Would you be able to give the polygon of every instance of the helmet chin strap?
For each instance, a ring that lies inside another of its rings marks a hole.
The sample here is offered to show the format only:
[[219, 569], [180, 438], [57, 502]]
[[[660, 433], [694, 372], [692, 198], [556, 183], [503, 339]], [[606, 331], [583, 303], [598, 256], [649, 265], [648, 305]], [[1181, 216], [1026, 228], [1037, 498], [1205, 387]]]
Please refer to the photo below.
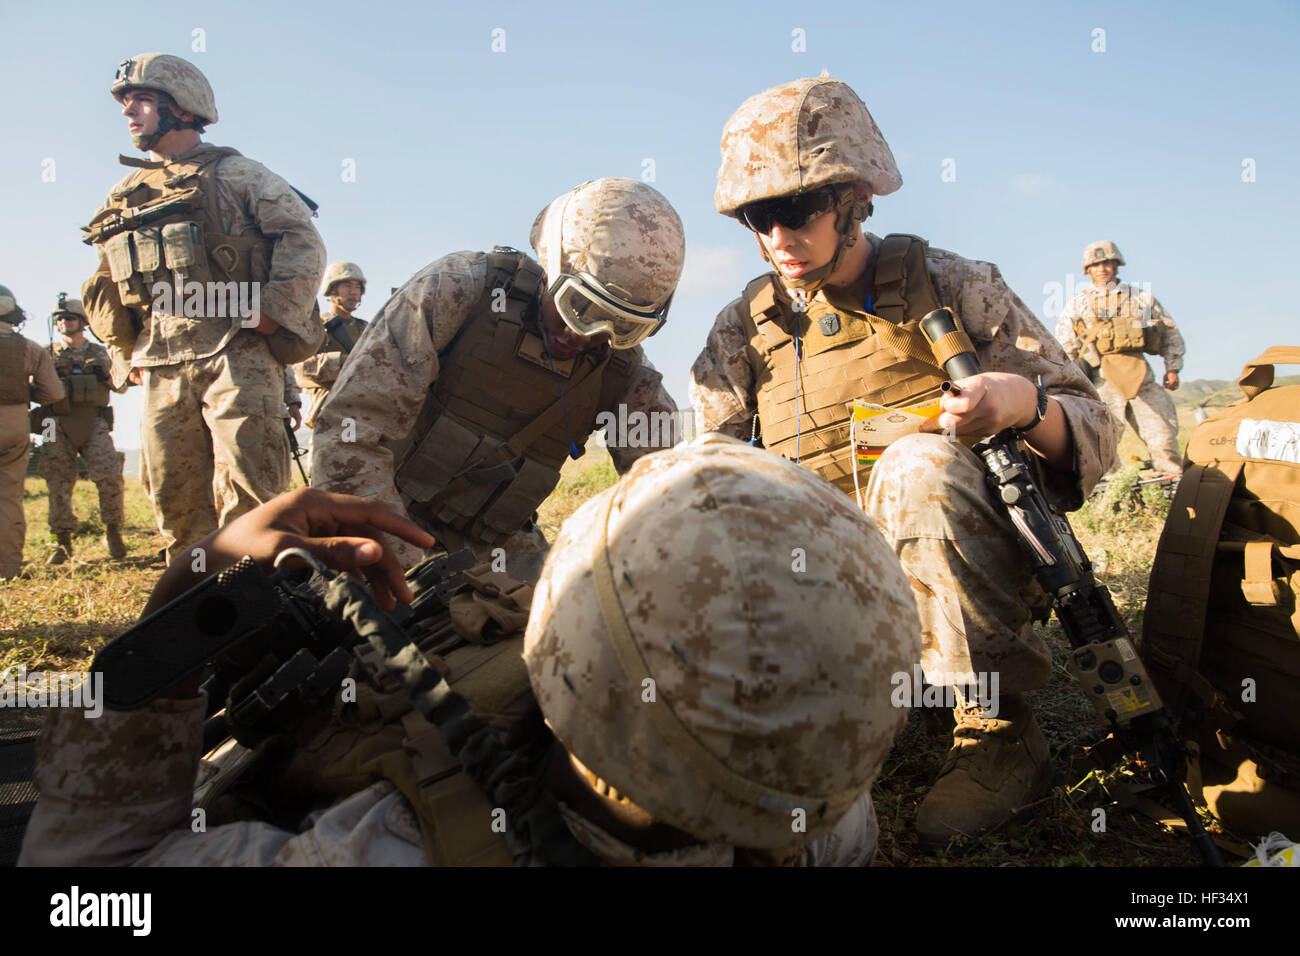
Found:
[[194, 122], [181, 122], [171, 108], [169, 103], [160, 98], [157, 104], [158, 124], [156, 131], [146, 136], [136, 136], [133, 141], [137, 148], [143, 151], [152, 151], [169, 131], [194, 128]]

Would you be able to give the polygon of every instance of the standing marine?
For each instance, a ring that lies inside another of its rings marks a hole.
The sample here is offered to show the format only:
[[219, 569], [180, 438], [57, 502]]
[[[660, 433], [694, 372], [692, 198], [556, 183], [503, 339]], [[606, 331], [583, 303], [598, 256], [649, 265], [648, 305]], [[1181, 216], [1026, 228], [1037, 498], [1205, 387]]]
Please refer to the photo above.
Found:
[[122, 105], [132, 142], [150, 158], [121, 160], [134, 169], [112, 192], [86, 229], [86, 240], [99, 248], [99, 269], [85, 284], [82, 296], [91, 324], [113, 358], [115, 385], [127, 380], [145, 387], [142, 434], [155, 516], [169, 555], [174, 557], [226, 521], [270, 499], [289, 485], [289, 460], [283, 367], [315, 353], [323, 336], [313, 295], [325, 262], [323, 243], [311, 222], [312, 210], [285, 180], [234, 150], [201, 142], [201, 131], [219, 119], [210, 84], [194, 65], [170, 54], [148, 53], [122, 61], [109, 91]]
[[[643, 455], [674, 443], [677, 408], [639, 344], [662, 327], [684, 262], [684, 235], [680, 220], [668, 201], [653, 188], [632, 179], [610, 178], [587, 182], [557, 198], [536, 217], [530, 237], [539, 262], [513, 249], [452, 253], [423, 268], [393, 295], [369, 325], [316, 418], [311, 469], [313, 486], [381, 501], [410, 516], [449, 550], [472, 547], [482, 560], [493, 560], [496, 547], [509, 554], [540, 553], [546, 542], [533, 521], [536, 510], [556, 486], [564, 460], [579, 457], [603, 413], [645, 427], [607, 430], [607, 445], [619, 475]], [[399, 557], [408, 568], [421, 560], [420, 552], [404, 542], [394, 542]]]
[[128, 551], [122, 537], [124, 498], [123, 455], [117, 451], [112, 440], [113, 414], [109, 399], [113, 391], [125, 392], [126, 384], [113, 388], [110, 359], [104, 347], [86, 338], [87, 317], [81, 301], [61, 296], [53, 317], [60, 339], [49, 346], [53, 362], [66, 394], [65, 399], [51, 406], [41, 406], [32, 413], [32, 431], [49, 435], [41, 447], [38, 473], [46, 482], [49, 500], [48, 524], [58, 546], [46, 563], [54, 565], [63, 564], [73, 556], [73, 537], [79, 524], [72, 506], [72, 495], [78, 474], [77, 456], [84, 461], [88, 477], [96, 485], [106, 544], [111, 558], [122, 559]]
[[[1100, 375], [1099, 393], [1121, 425], [1127, 421], [1149, 449], [1154, 469], [1164, 475], [1179, 476], [1182, 469], [1182, 456], [1179, 449], [1177, 411], [1167, 392], [1177, 390], [1185, 351], [1184, 340], [1167, 311], [1148, 290], [1117, 280], [1118, 268], [1126, 263], [1115, 243], [1105, 240], [1089, 244], [1083, 252], [1082, 269], [1093, 282], [1070, 301], [1058, 320], [1056, 333], [1070, 358], [1078, 358]], [[1165, 368], [1162, 383], [1158, 385], [1143, 353], [1161, 355]]]
[[[864, 104], [844, 82], [823, 77], [786, 83], [748, 99], [723, 129], [715, 206], [753, 231], [761, 256], [777, 269], [755, 279], [719, 314], [692, 369], [691, 395], [699, 427], [761, 440], [768, 449], [804, 465], [852, 496], [860, 465], [850, 440], [855, 399], [893, 408], [938, 399], [947, 374], [919, 329], [920, 318], [943, 305], [952, 309], [964, 330], [954, 350], [974, 349], [985, 373], [960, 381], [961, 395], [942, 398], [942, 413], [924, 428], [953, 434], [914, 433], [895, 440], [876, 461], [865, 490], [865, 506], [896, 550], [911, 583], [921, 619], [923, 673], [930, 684], [954, 687], [956, 727], [949, 758], [918, 811], [917, 829], [923, 843], [936, 844], [998, 825], [1050, 785], [1050, 753], [1024, 693], [1048, 683], [1052, 656], [1031, 625], [1047, 608], [1005, 509], [986, 494], [983, 464], [965, 444], [1013, 426], [1040, 462], [1044, 490], [1059, 508], [1073, 510], [1114, 459], [1116, 437], [1112, 419], [1081, 371], [1003, 280], [996, 266], [941, 250], [910, 234], [875, 235], [861, 230], [876, 197], [894, 192], [902, 183], [893, 155]], [[988, 706], [971, 687], [998, 688]]]
[[26, 524], [23, 502], [23, 490], [30, 449], [29, 408], [31, 403], [50, 404], [64, 399], [64, 391], [48, 352], [38, 344], [23, 337], [15, 329], [27, 319], [8, 287], [0, 285], [0, 581], [17, 577], [21, 571]]
[[368, 324], [354, 315], [366, 290], [366, 279], [359, 265], [340, 260], [329, 264], [324, 275], [322, 293], [330, 302], [329, 313], [322, 315], [326, 336], [317, 353], [295, 366], [293, 370], [299, 384], [307, 394], [309, 404], [301, 421], [309, 428], [313, 429], [317, 413]]

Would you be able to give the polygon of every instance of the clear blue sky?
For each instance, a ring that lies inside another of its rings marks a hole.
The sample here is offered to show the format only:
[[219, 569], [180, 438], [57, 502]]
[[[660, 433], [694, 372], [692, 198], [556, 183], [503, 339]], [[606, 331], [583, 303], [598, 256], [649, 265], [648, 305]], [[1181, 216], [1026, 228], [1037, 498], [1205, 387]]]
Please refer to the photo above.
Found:
[[[687, 228], [688, 267], [668, 325], [647, 347], [679, 403], [685, 405], [687, 372], [717, 311], [764, 267], [747, 232], [712, 210], [721, 126], [743, 99], [772, 85], [827, 69], [863, 96], [899, 160], [905, 186], [877, 203], [872, 230], [916, 233], [966, 256], [994, 261], [1031, 309], [1054, 328], [1050, 284], [1081, 283], [1080, 250], [1093, 239], [1114, 238], [1129, 262], [1121, 278], [1149, 284], [1183, 329], [1189, 348], [1185, 378], [1234, 378], [1245, 361], [1273, 343], [1300, 343], [1295, 306], [1300, 138], [1297, 7], [1279, 2], [1093, 3], [746, 3], [483, 3], [469, 9], [443, 4], [171, 4], [128, 8], [92, 3], [33, 4], [2, 0], [5, 55], [0, 63], [0, 109], [6, 133], [0, 156], [0, 276], [31, 316], [26, 334], [45, 341], [45, 317], [60, 289], [76, 294], [95, 264], [78, 231], [124, 171], [115, 156], [132, 152], [122, 116], [107, 90], [120, 59], [145, 51], [170, 51], [194, 61], [212, 81], [222, 118], [205, 137], [258, 159], [317, 200], [329, 258], [361, 262], [371, 282], [359, 314], [373, 316], [390, 289], [445, 252], [507, 244], [525, 249], [532, 218], [554, 196], [587, 178], [640, 175], [653, 160], [656, 186], [675, 204]], [[139, 389], [118, 402], [118, 446], [137, 447]], [[355, 161], [356, 182], [342, 181], [344, 161]], [[956, 181], [943, 181], [944, 160], [954, 160]], [[491, 51], [497, 28], [504, 30], [505, 52]], [[1243, 182], [1244, 160], [1254, 160], [1254, 182]]]

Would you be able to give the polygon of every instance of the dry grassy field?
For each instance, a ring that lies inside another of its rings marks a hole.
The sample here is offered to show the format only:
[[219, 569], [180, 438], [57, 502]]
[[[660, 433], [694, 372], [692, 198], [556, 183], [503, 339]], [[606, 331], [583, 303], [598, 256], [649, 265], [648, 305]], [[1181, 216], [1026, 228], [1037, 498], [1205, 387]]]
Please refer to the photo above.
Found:
[[[1138, 865], [1196, 865], [1199, 861], [1186, 835], [1167, 830], [1144, 816], [1117, 808], [1107, 786], [1115, 777], [1069, 768], [1080, 748], [1104, 736], [1102, 724], [1065, 669], [1068, 644], [1055, 621], [1041, 628], [1055, 656], [1051, 685], [1031, 695], [1041, 724], [1052, 748], [1058, 778], [1050, 795], [1025, 809], [1012, 824], [974, 843], [935, 854], [919, 850], [911, 823], [918, 803], [939, 770], [951, 739], [942, 711], [914, 712], [881, 774], [875, 793], [881, 825], [881, 848], [876, 865]], [[161, 542], [153, 532], [151, 513], [139, 482], [128, 479], [126, 536], [132, 555], [123, 562], [111, 562], [102, 543], [93, 486], [84, 480], [77, 485], [75, 507], [82, 519], [73, 563], [51, 568], [42, 563], [52, 548], [45, 525], [47, 503], [44, 481], [29, 478], [26, 489], [28, 578], [0, 586], [0, 670], [16, 664], [41, 670], [83, 668], [98, 647], [133, 622], [163, 565], [154, 556]], [[1135, 634], [1140, 633], [1147, 577], [1167, 505], [1158, 491], [1131, 492], [1138, 468], [1131, 462], [1110, 485], [1105, 497], [1096, 497], [1072, 519], [1077, 533]], [[615, 474], [607, 453], [595, 448], [579, 462], [568, 462], [560, 485], [540, 511], [540, 522], [549, 539], [581, 502], [614, 482]], [[1095, 808], [1107, 810], [1105, 832], [1093, 831]], [[1131, 432], [1122, 449], [1127, 460], [1141, 450]]]

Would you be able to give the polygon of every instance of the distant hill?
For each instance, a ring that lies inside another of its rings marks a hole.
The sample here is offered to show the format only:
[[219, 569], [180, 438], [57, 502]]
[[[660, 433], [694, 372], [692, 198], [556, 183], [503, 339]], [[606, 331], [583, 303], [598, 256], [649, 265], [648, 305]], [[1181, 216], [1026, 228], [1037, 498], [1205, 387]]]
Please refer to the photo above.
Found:
[[[1244, 397], [1235, 380], [1194, 380], [1180, 383], [1180, 388], [1172, 394], [1176, 407], [1190, 412], [1200, 405], [1210, 409], [1221, 408]], [[1293, 385], [1300, 384], [1300, 374], [1289, 376], [1280, 376], [1275, 379], [1275, 385]]]

